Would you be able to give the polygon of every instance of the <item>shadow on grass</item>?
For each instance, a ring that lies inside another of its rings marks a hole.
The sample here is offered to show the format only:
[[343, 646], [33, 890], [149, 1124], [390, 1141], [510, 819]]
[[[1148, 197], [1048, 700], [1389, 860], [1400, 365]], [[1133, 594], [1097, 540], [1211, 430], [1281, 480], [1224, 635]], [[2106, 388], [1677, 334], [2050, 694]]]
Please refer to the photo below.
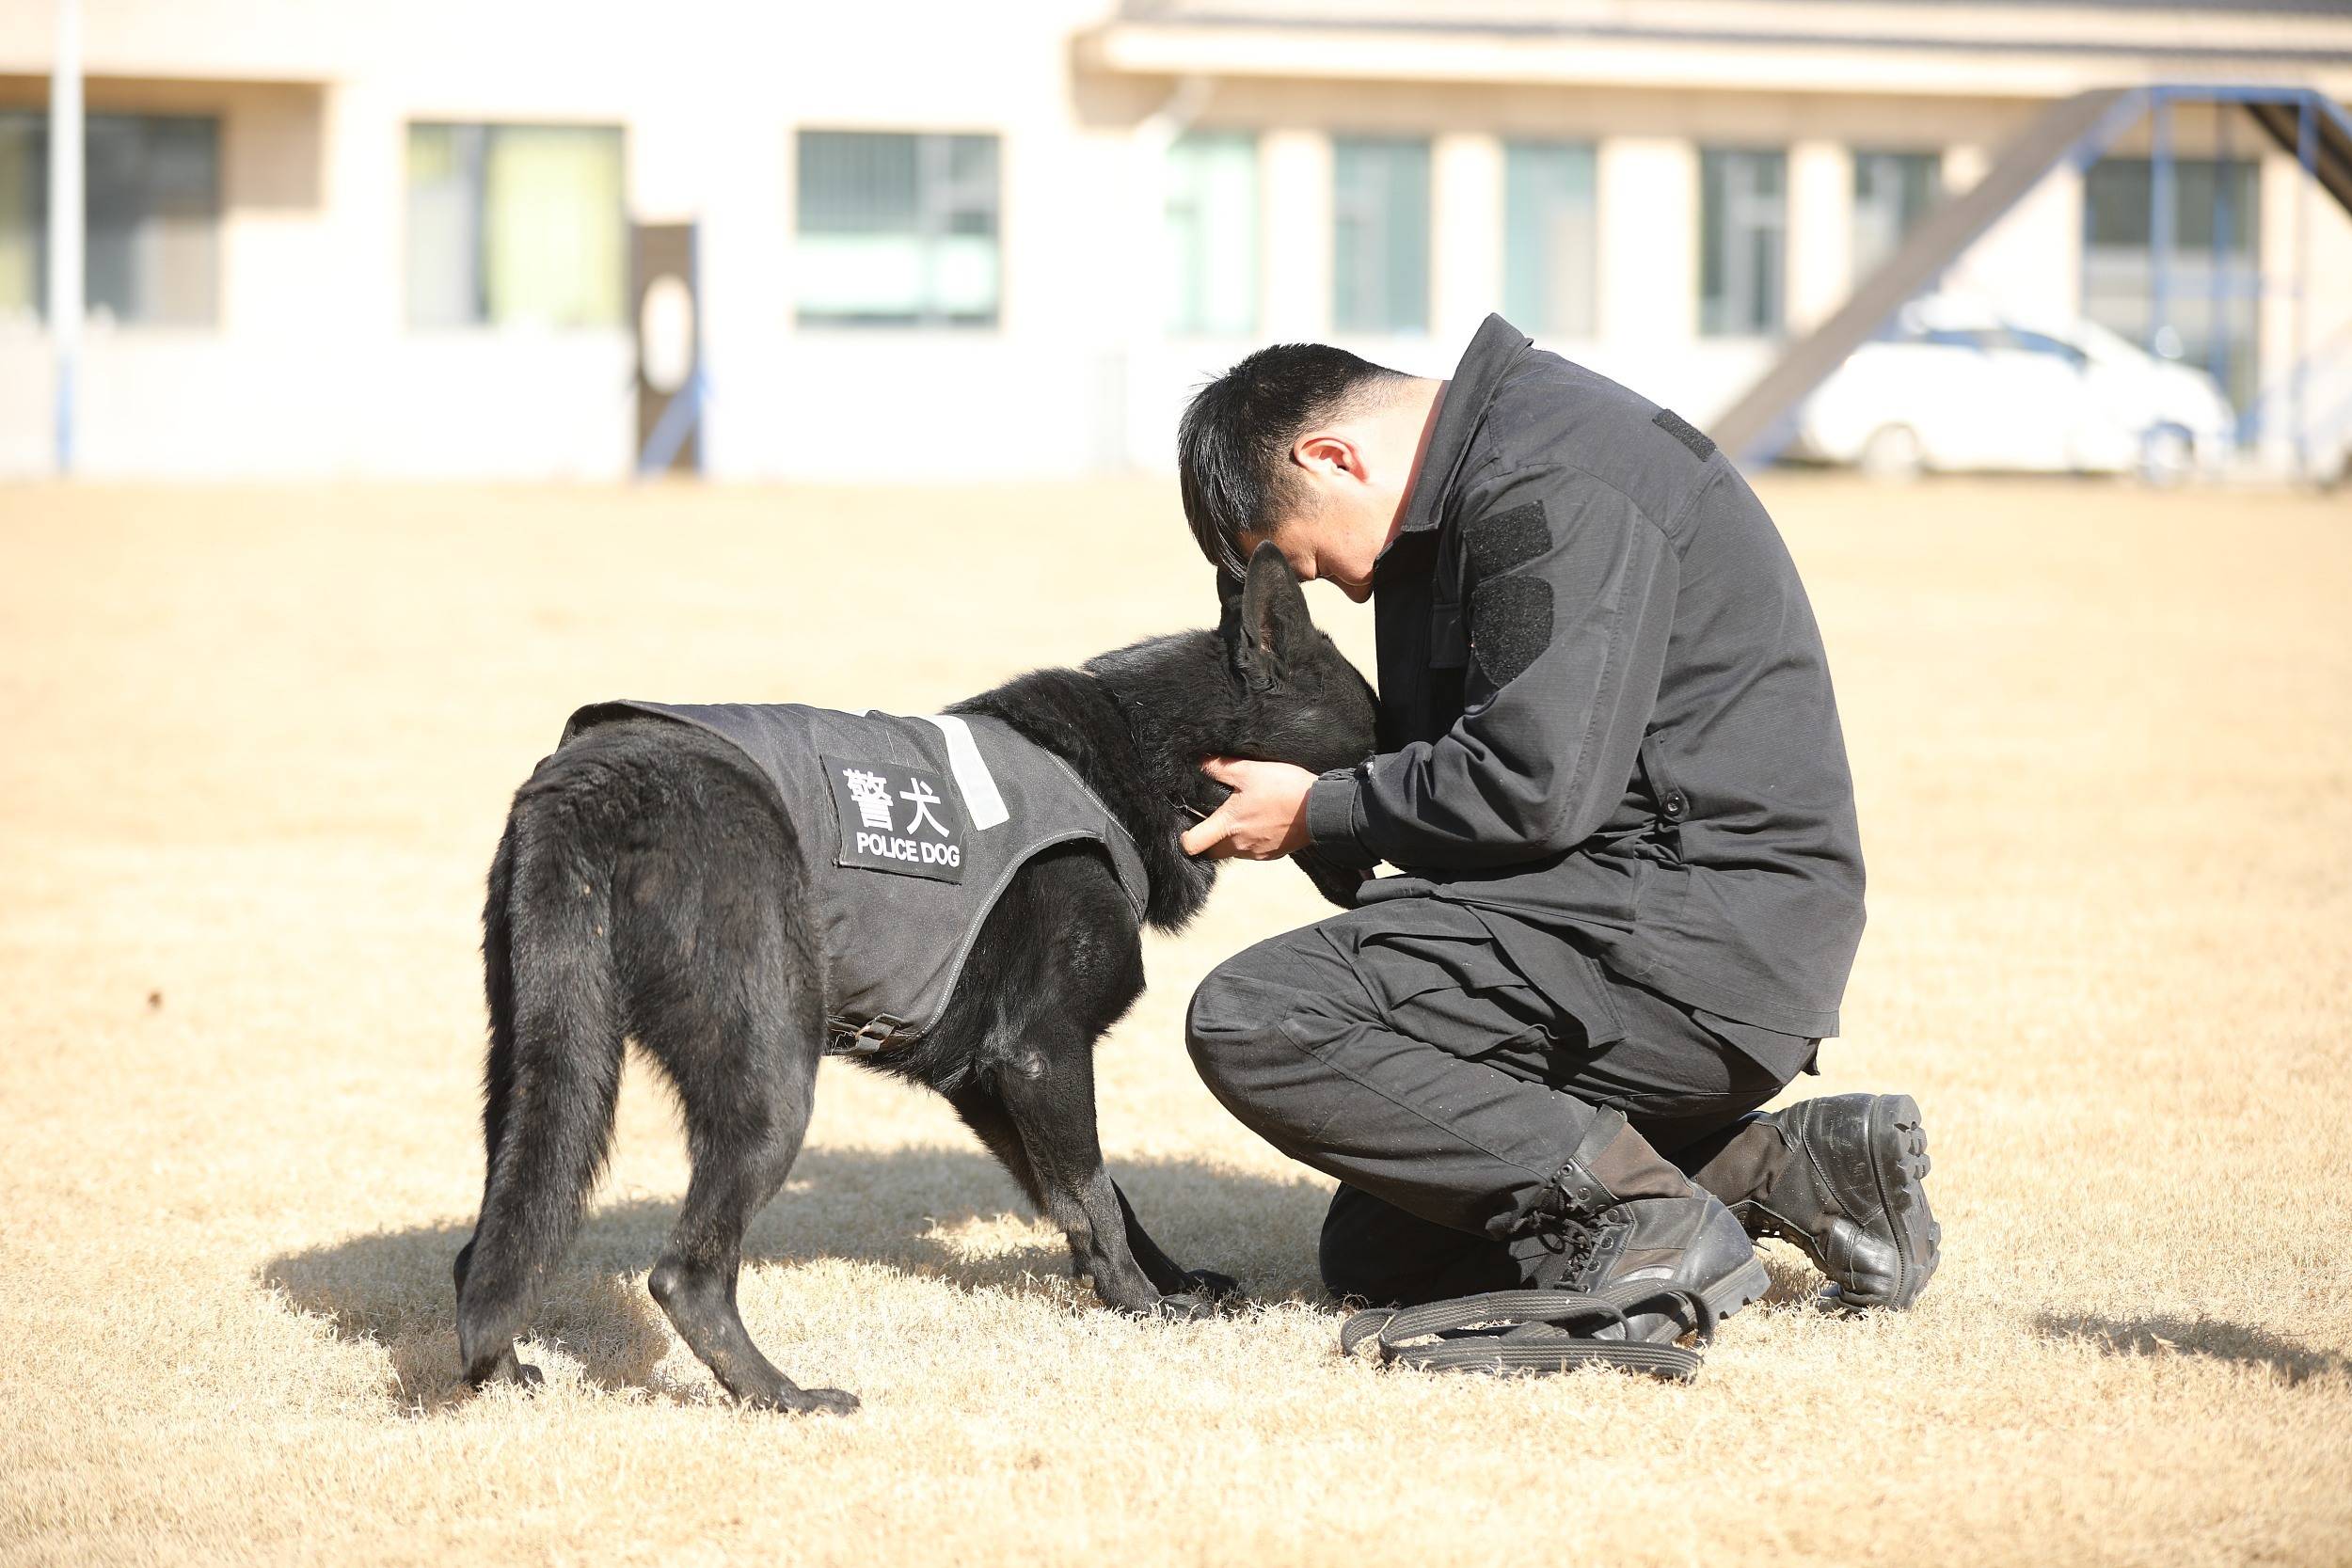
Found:
[[[746, 1269], [829, 1258], [852, 1259], [983, 1290], [1056, 1299], [1067, 1296], [1070, 1255], [1057, 1234], [1009, 1248], [961, 1243], [960, 1227], [1026, 1211], [1007, 1176], [984, 1152], [927, 1146], [892, 1150], [809, 1149], [797, 1162], [786, 1189], [765, 1208], [745, 1237]], [[453, 1261], [471, 1233], [471, 1223], [443, 1223], [364, 1235], [269, 1259], [256, 1275], [299, 1309], [326, 1318], [340, 1338], [386, 1346], [396, 1376], [391, 1401], [401, 1409], [437, 1411], [465, 1395], [457, 1380]], [[1273, 1180], [1182, 1160], [1114, 1160], [1111, 1167], [1153, 1238], [1184, 1267], [1212, 1267], [1235, 1275], [1256, 1300], [1324, 1299], [1313, 1259], [1328, 1188], [1310, 1177]], [[675, 1339], [641, 1281], [664, 1245], [683, 1195], [628, 1198], [593, 1207], [532, 1319], [529, 1338], [577, 1357], [589, 1383], [609, 1390], [644, 1390]]]
[[2110, 1354], [2135, 1356], [2174, 1354], [2199, 1355], [2237, 1364], [2270, 1368], [2291, 1386], [2321, 1375], [2352, 1372], [2352, 1356], [2302, 1345], [2262, 1329], [2219, 1320], [2185, 1318], [2169, 1315], [2120, 1319], [2095, 1314], [2043, 1313], [2036, 1318], [2037, 1331], [2055, 1338], [2086, 1340]]

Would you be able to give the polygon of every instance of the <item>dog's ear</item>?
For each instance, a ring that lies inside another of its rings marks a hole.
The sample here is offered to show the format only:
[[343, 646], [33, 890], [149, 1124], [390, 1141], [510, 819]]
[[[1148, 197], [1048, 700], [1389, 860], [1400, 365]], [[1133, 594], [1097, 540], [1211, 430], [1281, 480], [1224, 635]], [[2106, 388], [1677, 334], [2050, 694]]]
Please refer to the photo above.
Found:
[[1243, 578], [1221, 565], [1216, 569], [1216, 587], [1219, 610], [1218, 629], [1221, 638], [1230, 650], [1238, 636], [1240, 606], [1243, 590]]
[[1215, 576], [1219, 607], [1218, 635], [1231, 663], [1238, 672], [1240, 661], [1237, 652], [1241, 632], [1242, 578], [1219, 565]]
[[1311, 619], [1301, 589], [1287, 562], [1270, 541], [1260, 545], [1250, 559], [1237, 599], [1229, 604], [1225, 619], [1227, 642], [1236, 670], [1253, 690], [1267, 690], [1287, 674], [1290, 656], [1312, 631]]

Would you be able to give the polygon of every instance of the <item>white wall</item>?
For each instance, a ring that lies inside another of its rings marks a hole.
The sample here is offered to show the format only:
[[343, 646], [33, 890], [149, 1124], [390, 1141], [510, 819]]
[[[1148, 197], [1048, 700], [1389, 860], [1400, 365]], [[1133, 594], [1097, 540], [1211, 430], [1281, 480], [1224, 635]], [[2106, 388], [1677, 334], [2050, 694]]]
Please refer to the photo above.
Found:
[[[88, 477], [210, 479], [326, 476], [615, 478], [624, 473], [634, 431], [630, 346], [619, 333], [572, 334], [519, 342], [501, 335], [458, 335], [386, 346], [351, 338], [233, 343], [209, 334], [158, 330], [92, 331], [85, 334], [77, 440], [79, 470]], [[49, 357], [43, 341], [19, 331], [0, 340], [0, 477], [31, 477], [49, 470], [51, 421]]]
[[[1168, 341], [1138, 246], [1136, 127], [1178, 89], [1174, 77], [1087, 69], [1073, 40], [1111, 13], [1114, 0], [1028, 0], [1014, 8], [920, 0], [888, 8], [754, 8], [685, 0], [656, 15], [616, 0], [347, 0], [331, 9], [275, 0], [246, 38], [204, 0], [121, 0], [91, 8], [91, 107], [210, 112], [223, 117], [222, 313], [213, 332], [93, 331], [86, 353], [83, 449], [89, 472], [154, 475], [390, 473], [609, 477], [627, 472], [634, 433], [626, 333], [412, 332], [405, 324], [402, 267], [405, 127], [412, 119], [583, 121], [625, 126], [631, 215], [702, 223], [703, 325], [713, 392], [702, 447], [719, 477], [922, 478], [1069, 474], [1170, 463], [1175, 415], [1195, 386], [1263, 341], [1330, 338], [1330, 133], [1373, 128], [1432, 138], [1433, 323], [1426, 335], [1346, 344], [1401, 369], [1443, 375], [1501, 290], [1503, 139], [1589, 140], [1597, 150], [1599, 336], [1552, 346], [1706, 423], [1772, 360], [1772, 343], [1697, 336], [1697, 148], [1715, 142], [1789, 151], [1789, 321], [1799, 330], [1834, 309], [1850, 283], [1851, 147], [1944, 148], [1947, 188], [1963, 187], [2039, 105], [2022, 98], [1892, 95], [1851, 79], [1819, 91], [1227, 76], [1194, 108], [1199, 122], [1260, 132], [1262, 311], [1251, 341]], [[1003, 141], [1001, 323], [984, 331], [802, 330], [794, 325], [793, 135], [796, 127], [994, 132]], [[1954, 279], [2025, 307], [2073, 311], [2080, 283], [2080, 182], [2055, 176], [1963, 259]], [[40, 473], [49, 462], [49, 369], [42, 341], [0, 329], [0, 475]], [[2313, 332], [2322, 338], [2351, 318], [2352, 225], [2315, 201]], [[2274, 158], [2265, 169], [2265, 265], [2282, 273], [2293, 245], [2294, 171]], [[0, 69], [28, 70], [25, 39], [46, 37], [47, 0], [0, 0]], [[2278, 366], [2290, 317], [2276, 300], [2264, 312], [2265, 356]], [[40, 103], [42, 82], [0, 74], [0, 103]]]

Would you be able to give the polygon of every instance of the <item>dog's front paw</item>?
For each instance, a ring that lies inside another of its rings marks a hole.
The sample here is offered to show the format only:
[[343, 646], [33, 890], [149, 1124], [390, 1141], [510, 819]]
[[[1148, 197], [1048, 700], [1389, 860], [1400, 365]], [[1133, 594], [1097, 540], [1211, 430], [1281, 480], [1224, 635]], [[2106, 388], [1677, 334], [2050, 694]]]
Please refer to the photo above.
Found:
[[465, 1375], [465, 1383], [478, 1391], [499, 1384], [512, 1384], [532, 1392], [544, 1386], [544, 1375], [538, 1367], [520, 1361], [510, 1343], [496, 1357], [486, 1359], [484, 1365], [470, 1370]]
[[1237, 1280], [1231, 1276], [1214, 1270], [1197, 1269], [1184, 1271], [1183, 1294], [1205, 1299], [1221, 1304], [1239, 1304], [1247, 1299]]
[[1182, 1288], [1160, 1298], [1155, 1309], [1157, 1315], [1171, 1321], [1194, 1321], [1218, 1314], [1247, 1300], [1236, 1279], [1212, 1270], [1186, 1270], [1182, 1275]]
[[779, 1377], [775, 1382], [736, 1391], [739, 1402], [753, 1408], [796, 1414], [848, 1415], [859, 1410], [861, 1402], [856, 1396], [841, 1389], [826, 1387], [803, 1387]]

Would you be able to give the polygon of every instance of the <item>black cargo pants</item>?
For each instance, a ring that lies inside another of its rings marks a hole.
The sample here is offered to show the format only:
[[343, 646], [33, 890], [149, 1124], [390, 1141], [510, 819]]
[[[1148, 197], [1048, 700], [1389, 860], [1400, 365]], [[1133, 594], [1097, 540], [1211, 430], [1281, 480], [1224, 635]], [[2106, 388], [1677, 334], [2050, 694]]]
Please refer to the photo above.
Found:
[[[1401, 897], [1375, 903], [1256, 944], [1212, 971], [1192, 996], [1186, 1026], [1192, 1056], [1207, 1085], [1236, 1117], [1289, 1156], [1341, 1180], [1323, 1230], [1319, 1259], [1329, 1290], [1379, 1302], [1416, 1302], [1519, 1286], [1532, 1279], [1545, 1242], [1519, 1224], [1591, 1127], [1598, 1105], [1615, 1105], [1654, 1148], [1728, 1204], [1761, 1194], [1784, 1151], [1776, 1131], [1741, 1119], [1809, 1064], [1814, 1043], [1715, 1018], [1630, 982], [1562, 944], [1538, 989], [1479, 911], [1431, 897]], [[1509, 945], [1526, 951], [1523, 927]]]

